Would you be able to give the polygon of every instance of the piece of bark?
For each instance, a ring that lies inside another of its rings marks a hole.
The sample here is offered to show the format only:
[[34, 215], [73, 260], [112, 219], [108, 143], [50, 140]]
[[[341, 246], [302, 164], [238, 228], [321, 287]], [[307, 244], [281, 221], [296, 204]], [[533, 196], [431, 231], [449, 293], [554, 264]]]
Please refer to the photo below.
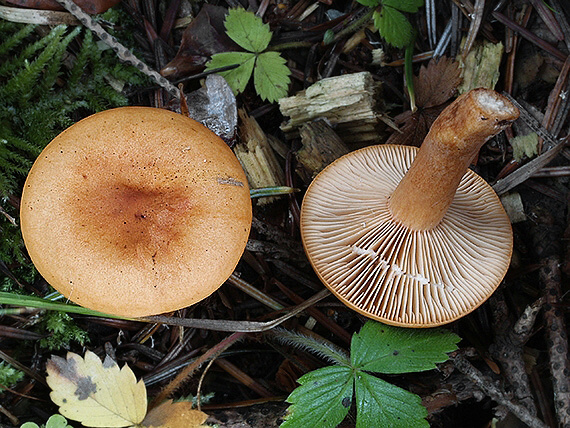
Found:
[[570, 427], [570, 362], [568, 356], [568, 340], [566, 327], [564, 319], [564, 312], [561, 308], [562, 299], [560, 263], [558, 256], [551, 256], [545, 260], [544, 265], [540, 270], [539, 275], [546, 301], [544, 314], [547, 340], [550, 360], [550, 369], [552, 376], [554, 399], [554, 405], [559, 427]]
[[[240, 142], [234, 147], [234, 151], [244, 170], [247, 176], [250, 188], [258, 188], [279, 186], [283, 186], [285, 182], [284, 172], [275, 155], [268, 141], [267, 137], [255, 119], [251, 117], [243, 110], [239, 110], [238, 114], [240, 121], [239, 128]], [[257, 204], [262, 205], [267, 204], [274, 201], [277, 198], [271, 197], [257, 199]]]
[[381, 84], [375, 81], [369, 72], [360, 72], [323, 79], [294, 96], [280, 99], [279, 104], [282, 115], [289, 118], [281, 127], [288, 139], [297, 138], [301, 125], [319, 118], [326, 118], [343, 141], [348, 144], [362, 144], [381, 143], [384, 138], [385, 120], [381, 111]]
[[500, 66], [503, 53], [503, 44], [499, 43], [495, 44], [490, 42], [483, 42], [474, 47], [463, 61], [463, 81], [459, 88], [459, 93], [463, 94], [474, 88], [483, 87], [494, 89], [500, 75]]
[[494, 360], [500, 363], [502, 369], [501, 373], [512, 387], [514, 398], [527, 408], [530, 414], [536, 417], [537, 411], [530, 385], [530, 381], [525, 364], [524, 353], [524, 346], [529, 338], [532, 327], [543, 302], [540, 300], [526, 309], [516, 323], [512, 318], [502, 292], [498, 290], [490, 300], [493, 316], [493, 324], [495, 328], [495, 340], [489, 350]]
[[471, 364], [466, 358], [459, 354], [450, 357], [456, 368], [468, 378], [489, 397], [501, 405], [505, 407], [522, 421], [532, 428], [547, 428], [546, 424], [533, 415], [528, 409], [520, 404], [513, 401], [507, 395], [492, 379], [485, 375]]
[[67, 12], [47, 10], [27, 9], [19, 7], [11, 7], [0, 5], [0, 19], [18, 23], [42, 25], [58, 25], [62, 24], [67, 25], [79, 25], [79, 20], [69, 13]]
[[308, 122], [301, 126], [300, 131], [300, 135], [302, 143], [302, 147], [297, 151], [296, 156], [298, 163], [296, 171], [303, 179], [305, 182], [309, 182], [323, 169], [332, 162], [350, 151], [341, 139], [327, 123], [325, 120], [317, 120], [313, 122]]
[[[7, 3], [13, 4], [24, 8], [44, 10], [61, 11], [66, 10], [59, 3], [54, 0], [6, 0]], [[92, 15], [101, 13], [118, 4], [120, 0], [75, 0], [73, 1], [87, 13]]]

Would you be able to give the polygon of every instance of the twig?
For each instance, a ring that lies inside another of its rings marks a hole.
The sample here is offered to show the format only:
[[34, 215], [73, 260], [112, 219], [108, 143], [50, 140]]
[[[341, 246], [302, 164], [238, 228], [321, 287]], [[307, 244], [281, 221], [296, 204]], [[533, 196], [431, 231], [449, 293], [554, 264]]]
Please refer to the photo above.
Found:
[[20, 422], [18, 418], [8, 410], [2, 406], [0, 404], [0, 413], [4, 414], [10, 421], [13, 425], [18, 426], [20, 425]]
[[426, 20], [428, 33], [429, 43], [430, 48], [433, 49], [436, 45], [437, 39], [436, 28], [437, 30], [436, 23], [436, 11], [435, 0], [426, 0], [425, 4], [426, 16]]
[[482, 390], [486, 395], [499, 404], [504, 406], [517, 417], [531, 428], [548, 428], [546, 424], [530, 413], [526, 407], [512, 401], [494, 384], [492, 380], [485, 376], [466, 359], [461, 354], [457, 354], [451, 357], [454, 364], [457, 369], [464, 374]]
[[233, 377], [239, 381], [244, 385], [255, 392], [261, 396], [266, 398], [274, 396], [276, 394], [273, 394], [262, 385], [229, 361], [223, 358], [218, 358], [215, 362], [218, 366], [228, 373]]
[[544, 2], [540, 0], [530, 0], [530, 2], [536, 11], [543, 21], [545, 25], [551, 32], [558, 42], [564, 40], [564, 35], [561, 28], [549, 6]]
[[498, 12], [493, 12], [493, 16], [500, 22], [514, 31], [520, 34], [524, 38], [531, 42], [555, 57], [557, 60], [563, 61], [566, 59], [567, 55], [563, 53], [550, 44], [545, 41], [529, 31], [525, 28], [519, 25], [515, 22], [511, 20], [504, 15]]
[[542, 138], [549, 143], [550, 149], [516, 170], [516, 171], [510, 174], [506, 177], [499, 180], [492, 186], [495, 192], [500, 195], [506, 192], [525, 181], [537, 171], [545, 166], [555, 158], [565, 146], [566, 140], [557, 140], [546, 130], [541, 125], [541, 124], [528, 113], [524, 107], [508, 94], [504, 93], [521, 112], [521, 118], [531, 130], [535, 132]]
[[274, 310], [281, 310], [285, 307], [283, 305], [264, 293], [259, 290], [250, 284], [239, 277], [233, 273], [227, 281], [229, 283], [268, 307]]
[[552, 8], [556, 11], [555, 16], [557, 20], [564, 35], [564, 41], [568, 50], [570, 50], [570, 24], [566, 16], [563, 12], [562, 6], [559, 0], [550, 0], [550, 4]]
[[474, 9], [472, 16], [473, 17], [471, 21], [469, 31], [466, 38], [462, 54], [462, 58], [465, 60], [471, 49], [478, 33], [483, 20], [484, 9], [485, 5], [485, 0], [475, 0]]
[[245, 333], [241, 332], [237, 332], [232, 334], [207, 351], [199, 357], [192, 363], [185, 367], [152, 401], [149, 405], [149, 410], [160, 404], [178, 389], [202, 364], [211, 359], [215, 358], [228, 348], [245, 337]]
[[525, 362], [523, 356], [523, 348], [528, 339], [538, 313], [544, 302], [544, 298], [527, 307], [519, 319], [514, 324], [509, 315], [508, 308], [502, 293], [497, 292], [490, 301], [493, 309], [493, 317], [496, 333], [494, 342], [490, 348], [491, 356], [501, 364], [503, 375], [513, 387], [514, 397], [518, 400], [528, 409], [531, 414], [536, 416], [536, 407], [530, 385], [530, 381], [525, 369]]
[[76, 4], [71, 0], [55, 0], [80, 21], [84, 26], [88, 28], [100, 38], [105, 43], [112, 48], [118, 57], [120, 59], [127, 64], [135, 66], [140, 71], [154, 80], [157, 84], [163, 88], [174, 98], [178, 98], [179, 94], [177, 88], [156, 71], [152, 69], [145, 63], [139, 59], [127, 48], [119, 42], [111, 35], [99, 24], [95, 21]]
[[568, 111], [567, 107], [569, 103], [568, 96], [568, 89], [570, 82], [570, 55], [564, 63], [559, 75], [556, 83], [549, 96], [548, 102], [542, 123], [543, 127], [556, 137], [559, 133], [566, 119]]
[[546, 302], [544, 315], [546, 326], [547, 341], [549, 345], [550, 369], [553, 380], [554, 405], [559, 426], [570, 426], [570, 376], [570, 362], [568, 358], [568, 341], [563, 311], [559, 307], [562, 299], [561, 286], [561, 275], [558, 256], [552, 256], [547, 258], [544, 265], [539, 272], [539, 276]]
[[295, 307], [288, 313], [275, 320], [267, 322], [244, 321], [224, 320], [193, 319], [169, 317], [160, 315], [134, 319], [139, 321], [160, 323], [164, 324], [219, 331], [246, 332], [263, 332], [271, 329], [301, 312], [330, 294], [327, 288], [323, 290], [305, 301], [305, 302]]

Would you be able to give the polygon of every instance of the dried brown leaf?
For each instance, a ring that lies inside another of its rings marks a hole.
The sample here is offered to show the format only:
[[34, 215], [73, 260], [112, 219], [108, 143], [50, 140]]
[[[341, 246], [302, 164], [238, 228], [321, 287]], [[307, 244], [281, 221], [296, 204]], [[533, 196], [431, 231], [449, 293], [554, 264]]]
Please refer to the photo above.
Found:
[[427, 65], [420, 68], [419, 75], [414, 79], [414, 83], [416, 98], [416, 103], [418, 107], [428, 108], [442, 104], [449, 100], [455, 93], [459, 84], [461, 83], [461, 72], [458, 62], [446, 57], [442, 57], [437, 60], [431, 59]]
[[431, 60], [427, 66], [421, 66], [418, 77], [414, 77], [414, 84], [417, 108], [415, 112], [407, 111], [395, 117], [394, 121], [400, 128], [400, 132], [394, 132], [388, 139], [386, 143], [415, 146], [420, 146], [434, 121], [448, 103], [449, 99], [455, 94], [458, 86], [461, 82], [461, 73], [458, 62], [442, 56], [439, 60]]
[[208, 415], [198, 410], [192, 408], [192, 403], [187, 401], [174, 403], [170, 400], [163, 403], [149, 412], [143, 422], [143, 426], [151, 428], [155, 427], [168, 428], [195, 428], [208, 427], [204, 423], [208, 417]]
[[182, 76], [186, 76], [203, 70], [207, 61], [216, 53], [240, 50], [239, 46], [228, 37], [224, 25], [225, 17], [227, 13], [227, 9], [221, 6], [217, 6], [208, 4], [204, 4], [199, 12], [192, 22], [185, 30], [183, 34], [180, 47], [175, 57], [161, 70], [161, 74], [170, 78], [178, 78]]
[[387, 144], [393, 144], [415, 146], [420, 146], [428, 132], [432, 124], [448, 103], [437, 106], [428, 108], [419, 108], [414, 113], [407, 111], [397, 116], [394, 120], [400, 127], [400, 132], [393, 132], [387, 141]]

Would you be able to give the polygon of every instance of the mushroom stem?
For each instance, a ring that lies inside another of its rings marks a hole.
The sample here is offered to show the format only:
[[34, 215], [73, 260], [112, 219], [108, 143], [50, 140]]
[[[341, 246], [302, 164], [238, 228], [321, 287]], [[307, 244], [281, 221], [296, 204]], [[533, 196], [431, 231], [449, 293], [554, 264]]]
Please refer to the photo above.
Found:
[[431, 230], [439, 224], [453, 200], [458, 186], [467, 169], [482, 145], [489, 139], [510, 125], [519, 115], [518, 109], [505, 97], [492, 90], [480, 88], [471, 91], [459, 97], [443, 111], [433, 124], [410, 168], [388, 201], [390, 211], [395, 220], [414, 230]]

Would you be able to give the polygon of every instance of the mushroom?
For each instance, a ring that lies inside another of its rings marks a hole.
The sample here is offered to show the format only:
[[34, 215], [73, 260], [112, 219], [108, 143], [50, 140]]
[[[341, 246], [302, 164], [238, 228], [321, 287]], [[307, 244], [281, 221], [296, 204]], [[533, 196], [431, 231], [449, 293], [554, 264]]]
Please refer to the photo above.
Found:
[[304, 248], [312, 266], [323, 283], [345, 304], [363, 315], [389, 324], [410, 327], [432, 327], [456, 320], [477, 308], [492, 294], [502, 280], [508, 268], [512, 251], [512, 232], [509, 220], [497, 196], [489, 185], [468, 167], [484, 143], [517, 119], [519, 113], [509, 100], [492, 90], [475, 89], [459, 97], [443, 111], [434, 123], [420, 148], [392, 145], [371, 146], [350, 153], [338, 159], [322, 171], [308, 187], [301, 210], [301, 231]]
[[24, 186], [21, 203], [21, 227], [24, 241], [31, 259], [42, 276], [68, 299], [82, 306], [110, 314], [128, 317], [146, 316], [176, 310], [200, 301], [215, 291], [232, 273], [241, 257], [248, 238], [252, 216], [251, 202], [246, 177], [231, 149], [211, 131], [192, 119], [166, 110], [146, 107], [123, 107], [94, 114], [69, 127], [49, 143], [33, 165]]

